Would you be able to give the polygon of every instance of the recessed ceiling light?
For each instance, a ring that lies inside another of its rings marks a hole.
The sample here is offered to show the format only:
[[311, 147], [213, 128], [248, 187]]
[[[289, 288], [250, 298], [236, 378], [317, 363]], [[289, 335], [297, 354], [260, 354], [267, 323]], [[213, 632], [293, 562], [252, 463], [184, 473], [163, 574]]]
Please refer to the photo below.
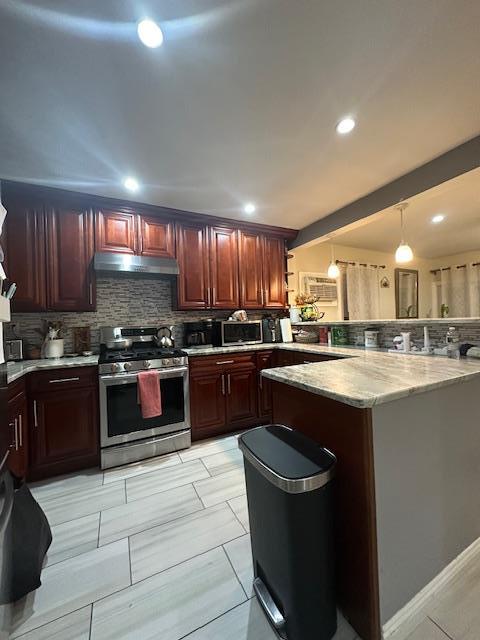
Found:
[[248, 214], [252, 214], [255, 213], [256, 209], [256, 208], [255, 204], [251, 203], [252, 202], [245, 204], [244, 208], [244, 212]]
[[346, 117], [340, 120], [336, 126], [336, 132], [343, 135], [350, 132], [354, 129], [356, 124], [354, 119], [351, 117]]
[[139, 184], [137, 180], [133, 177], [129, 176], [130, 177], [125, 178], [123, 184], [126, 189], [132, 192], [136, 192], [139, 188]]
[[158, 24], [149, 19], [142, 19], [137, 26], [137, 31], [139, 39], [146, 47], [153, 48], [157, 48], [162, 45], [164, 38], [162, 31]]
[[442, 214], [438, 214], [434, 216], [433, 216], [431, 221], [433, 222], [431, 223], [437, 224], [441, 222], [445, 219], [445, 216]]

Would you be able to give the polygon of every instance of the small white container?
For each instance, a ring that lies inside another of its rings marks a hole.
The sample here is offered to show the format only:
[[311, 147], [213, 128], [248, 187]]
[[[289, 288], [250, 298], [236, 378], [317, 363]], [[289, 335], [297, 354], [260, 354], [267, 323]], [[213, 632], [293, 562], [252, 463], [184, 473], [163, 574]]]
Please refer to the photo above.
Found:
[[370, 330], [366, 330], [364, 333], [365, 337], [365, 348], [378, 348], [378, 339], [379, 331]]
[[301, 323], [300, 309], [299, 308], [295, 306], [291, 306], [289, 311], [291, 324]]
[[55, 339], [53, 340], [46, 340], [44, 344], [44, 358], [59, 358], [63, 357], [64, 353], [64, 339]]
[[403, 350], [406, 352], [410, 352], [411, 348], [411, 336], [410, 332], [402, 332], [401, 334], [403, 341]]

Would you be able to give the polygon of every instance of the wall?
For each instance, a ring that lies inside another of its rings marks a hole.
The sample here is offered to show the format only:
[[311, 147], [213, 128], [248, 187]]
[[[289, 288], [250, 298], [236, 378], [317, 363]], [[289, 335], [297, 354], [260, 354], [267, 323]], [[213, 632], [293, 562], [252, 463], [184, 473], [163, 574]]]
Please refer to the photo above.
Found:
[[372, 411], [379, 571], [381, 620], [384, 624], [480, 535], [480, 504], [478, 500], [480, 433], [476, 420], [472, 418], [472, 407], [476, 407], [480, 391], [480, 382], [473, 380], [374, 407]]
[[[380, 278], [386, 276], [390, 283], [390, 288], [379, 288], [380, 306], [380, 317], [384, 319], [396, 318], [395, 303], [395, 275], [394, 270], [398, 267], [392, 254], [334, 244], [334, 257], [339, 260], [381, 265], [385, 265], [386, 269], [381, 269], [379, 274]], [[299, 288], [299, 272], [308, 271], [326, 273], [331, 259], [331, 243], [318, 243], [311, 246], [298, 248], [290, 252], [294, 257], [288, 262], [288, 269], [295, 274], [289, 277], [288, 285], [290, 290], [289, 297], [290, 304], [294, 304], [294, 300]], [[426, 260], [418, 259], [408, 264], [408, 268], [419, 270], [419, 311], [420, 317], [428, 317], [431, 313], [431, 288], [430, 263]], [[318, 306], [320, 310], [325, 312], [324, 319], [330, 321], [338, 320], [339, 307]]]
[[[12, 314], [12, 323], [17, 323], [17, 334], [28, 341], [30, 345], [41, 346], [42, 338], [35, 330], [41, 326], [42, 319], [61, 320], [65, 323], [65, 352], [73, 351], [73, 339], [71, 329], [75, 327], [90, 326], [92, 346], [97, 351], [99, 346], [99, 326], [132, 326], [141, 325], [150, 326], [175, 325], [174, 335], [178, 345], [183, 344], [183, 321], [228, 316], [228, 311], [185, 312], [173, 310], [172, 299], [172, 283], [175, 287], [175, 282], [167, 278], [160, 279], [115, 277], [116, 278], [97, 278], [97, 312], [67, 313], [56, 312]], [[253, 319], [255, 314], [249, 314]]]

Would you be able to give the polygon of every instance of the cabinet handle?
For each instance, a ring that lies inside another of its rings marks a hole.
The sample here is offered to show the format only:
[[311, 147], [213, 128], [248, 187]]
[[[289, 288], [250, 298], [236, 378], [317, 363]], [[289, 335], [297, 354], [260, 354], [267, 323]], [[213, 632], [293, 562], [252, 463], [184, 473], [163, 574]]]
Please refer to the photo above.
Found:
[[34, 424], [34, 428], [38, 428], [38, 423], [37, 406], [37, 402], [35, 399], [33, 402]]
[[211, 307], [211, 291], [210, 287], [208, 287], [206, 288], [207, 298], [207, 307]]
[[222, 395], [225, 395], [225, 377], [223, 373], [221, 377], [222, 391]]
[[264, 307], [266, 305], [267, 297], [267, 291], [265, 288], [263, 291], [263, 303]]
[[23, 442], [22, 423], [22, 414], [19, 414], [18, 417], [18, 429], [19, 443], [19, 447], [22, 448], [23, 446]]
[[15, 418], [14, 423], [14, 428], [15, 436], [14, 434], [15, 442], [15, 451], [18, 451], [19, 447], [18, 438], [18, 422], [17, 418]]
[[220, 365], [233, 364], [234, 362], [234, 360], [227, 360], [223, 361], [218, 361], [217, 360], [216, 365]]
[[261, 373], [261, 371], [259, 371], [259, 388], [262, 389], [263, 389], [263, 381]]
[[67, 378], [50, 380], [49, 383], [50, 384], [61, 383], [78, 381], [81, 379], [78, 377], [70, 377], [72, 378]]
[[89, 287], [89, 303], [92, 307], [93, 303], [93, 286], [92, 282], [90, 282]]
[[261, 289], [261, 303], [263, 307], [265, 304], [265, 300], [264, 289]]
[[211, 306], [214, 306], [215, 304], [215, 293], [216, 291], [215, 287], [212, 287], [212, 301]]
[[231, 393], [231, 378], [230, 374], [227, 374], [227, 390], [229, 396]]

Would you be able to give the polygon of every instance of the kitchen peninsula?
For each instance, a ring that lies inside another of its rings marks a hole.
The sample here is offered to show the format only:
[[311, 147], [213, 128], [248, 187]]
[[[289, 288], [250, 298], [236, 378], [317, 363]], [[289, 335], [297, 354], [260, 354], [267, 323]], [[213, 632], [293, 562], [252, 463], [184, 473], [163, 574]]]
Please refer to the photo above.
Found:
[[[273, 421], [293, 426], [336, 453], [338, 460], [336, 523], [339, 603], [347, 618], [365, 640], [391, 637], [402, 620], [414, 611], [420, 599], [411, 600], [480, 536], [480, 509], [476, 498], [480, 477], [480, 433], [475, 409], [480, 392], [480, 362], [476, 361], [310, 346], [307, 350], [340, 356], [337, 360], [266, 370], [261, 374], [272, 382]], [[399, 614], [409, 602], [409, 607]]]

